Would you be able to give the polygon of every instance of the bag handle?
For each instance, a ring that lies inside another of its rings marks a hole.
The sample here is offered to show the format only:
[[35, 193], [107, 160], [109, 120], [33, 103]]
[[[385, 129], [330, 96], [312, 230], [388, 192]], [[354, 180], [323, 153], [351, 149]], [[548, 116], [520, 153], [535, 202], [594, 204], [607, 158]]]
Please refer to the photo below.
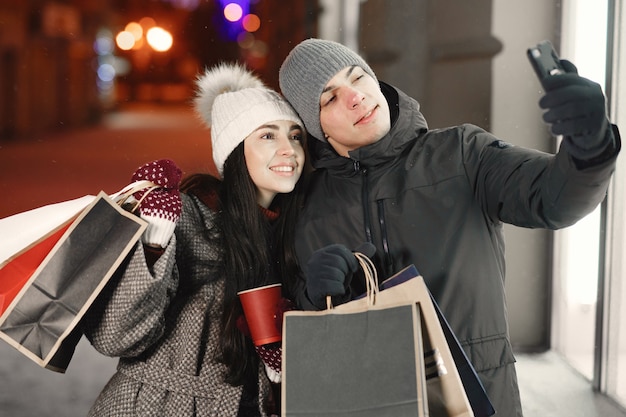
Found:
[[377, 271], [373, 262], [370, 258], [363, 254], [359, 252], [355, 252], [354, 254], [362, 268], [364, 272], [365, 279], [366, 285], [366, 296], [368, 300], [368, 306], [373, 306], [376, 302], [376, 298], [379, 292], [379, 284], [378, 275]]
[[146, 180], [140, 180], [142, 181], [137, 181], [130, 184], [125, 187], [117, 193], [112, 196], [117, 204], [121, 206], [126, 203], [128, 199], [132, 197], [135, 193], [139, 191], [146, 190], [146, 191], [139, 200], [136, 200], [133, 207], [128, 211], [135, 212], [142, 202], [147, 196], [152, 191], [161, 187], [150, 181]]
[[[367, 256], [359, 252], [353, 252], [364, 272], [366, 287], [366, 295], [368, 302], [367, 301], [368, 306], [373, 306], [376, 302], [376, 298], [379, 292], [379, 283], [377, 270], [372, 260]], [[333, 308], [331, 296], [327, 296], [326, 299], [327, 309], [331, 309]]]

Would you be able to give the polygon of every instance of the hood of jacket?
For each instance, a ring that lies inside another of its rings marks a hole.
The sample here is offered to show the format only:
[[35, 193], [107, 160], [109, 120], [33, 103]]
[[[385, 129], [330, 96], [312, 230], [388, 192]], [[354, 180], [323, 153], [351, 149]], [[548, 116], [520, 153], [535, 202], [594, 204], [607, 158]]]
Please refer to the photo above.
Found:
[[327, 169], [335, 175], [353, 175], [358, 172], [358, 168], [374, 167], [395, 158], [419, 136], [428, 130], [427, 122], [419, 110], [420, 106], [418, 102], [401, 91], [390, 85], [380, 81], [381, 89], [389, 104], [391, 120], [391, 127], [389, 132], [378, 141], [349, 152], [350, 158], [340, 156], [329, 144], [314, 139], [310, 141], [310, 154], [314, 168], [319, 169]]

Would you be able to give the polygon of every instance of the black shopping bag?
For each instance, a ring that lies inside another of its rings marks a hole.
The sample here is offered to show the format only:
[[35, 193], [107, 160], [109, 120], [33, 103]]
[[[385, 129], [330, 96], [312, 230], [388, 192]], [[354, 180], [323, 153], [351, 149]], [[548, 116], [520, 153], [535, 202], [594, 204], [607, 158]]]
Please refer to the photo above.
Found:
[[[402, 293], [407, 297], [414, 297], [418, 302], [426, 296], [425, 291], [432, 302], [432, 305], [440, 324], [441, 329], [448, 345], [451, 355], [475, 417], [488, 417], [495, 414], [495, 410], [479, 377], [457, 338], [435, 300], [423, 281], [418, 271], [414, 265], [410, 265], [383, 282], [380, 285], [381, 290], [385, 290], [414, 279], [418, 280], [407, 284], [401, 288]], [[435, 383], [431, 390], [439, 390]]]
[[376, 302], [377, 285], [371, 285], [368, 298], [319, 312], [292, 311], [285, 313], [283, 329], [282, 392], [282, 415], [291, 417], [340, 416], [378, 417], [429, 416], [426, 398], [426, 374], [423, 349], [421, 309], [413, 301], [382, 306]]
[[102, 191], [78, 216], [52, 249], [0, 317], [0, 337], [40, 366], [63, 373], [70, 361], [81, 334], [77, 329], [78, 323], [112, 275], [140, 238], [148, 224], [137, 216], [124, 210]]

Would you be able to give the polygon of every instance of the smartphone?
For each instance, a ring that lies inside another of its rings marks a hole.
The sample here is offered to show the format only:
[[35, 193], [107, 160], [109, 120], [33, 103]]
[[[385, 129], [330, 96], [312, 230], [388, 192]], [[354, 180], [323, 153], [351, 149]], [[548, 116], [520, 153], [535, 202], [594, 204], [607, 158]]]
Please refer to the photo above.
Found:
[[560, 58], [549, 41], [542, 41], [535, 46], [528, 49], [527, 54], [531, 64], [539, 79], [541, 81], [550, 76], [565, 73], [565, 71], [560, 62]]

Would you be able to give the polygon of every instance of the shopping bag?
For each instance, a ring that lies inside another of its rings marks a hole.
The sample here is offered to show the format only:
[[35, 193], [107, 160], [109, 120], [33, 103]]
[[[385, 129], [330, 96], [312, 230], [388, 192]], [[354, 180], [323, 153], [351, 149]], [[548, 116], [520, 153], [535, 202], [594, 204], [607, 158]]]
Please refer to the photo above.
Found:
[[[16, 266], [17, 280], [29, 277], [0, 315], [0, 337], [26, 356], [41, 366], [59, 372], [65, 372], [81, 334], [77, 329], [78, 323], [117, 268], [132, 249], [148, 224], [134, 214], [123, 209], [119, 206], [142, 185], [129, 188], [123, 193], [111, 197], [102, 192], [93, 199], [67, 227], [33, 272], [24, 269], [22, 276]], [[47, 252], [41, 245], [44, 238], [12, 258], [3, 267], [18, 259], [27, 252], [34, 251]], [[54, 241], [53, 234], [47, 237]]]
[[36, 242], [29, 245], [26, 249], [9, 260], [1, 264], [0, 271], [0, 316], [2, 314], [48, 254], [71, 225], [72, 221], [71, 219], [64, 224], [58, 227], [47, 235], [42, 237]]
[[[87, 195], [75, 199], [47, 205], [0, 219], [0, 279], [0, 317], [31, 276], [78, 216], [97, 196]], [[120, 205], [126, 203], [135, 191], [146, 189], [150, 190], [156, 187], [151, 181], [136, 181], [109, 196]], [[130, 209], [136, 208], [136, 201]]]
[[38, 266], [69, 227], [78, 214], [93, 200], [96, 196], [85, 196], [76, 199], [48, 205], [0, 219], [0, 270], [0, 316], [2, 314]]
[[63, 225], [70, 222], [95, 199], [95, 195], [86, 195], [79, 198], [47, 205], [0, 219], [0, 235], [2, 239], [0, 243], [0, 266], [17, 254], [56, 230]]
[[[410, 303], [418, 304], [422, 313], [423, 329], [422, 337], [424, 346], [426, 369], [427, 400], [430, 416], [461, 417], [470, 417], [474, 415], [450, 349], [437, 314], [433, 300], [423, 278], [418, 272], [414, 265], [410, 265], [389, 278], [380, 285], [381, 290], [377, 295], [376, 304], [381, 307]], [[335, 310], [352, 309], [359, 305], [367, 304], [366, 298], [361, 297], [345, 304], [336, 307]]]
[[[495, 410], [478, 375], [434, 298], [414, 265], [410, 265], [399, 272], [392, 277], [382, 282], [380, 286], [384, 298], [391, 293], [383, 291], [409, 281], [395, 293], [392, 298], [403, 296], [407, 298], [415, 297], [416, 303], [424, 300], [427, 293], [436, 314], [464, 389], [475, 417], [488, 417], [495, 414]], [[431, 389], [437, 389], [437, 387], [431, 385]]]
[[403, 303], [380, 305], [375, 295], [378, 291], [377, 284], [368, 286], [368, 295], [364, 300], [319, 312], [301, 311], [285, 312], [283, 326], [283, 341], [281, 410], [282, 416], [296, 417], [303, 416], [309, 417], [322, 416], [378, 417], [429, 416], [426, 398], [426, 375], [423, 346], [423, 320], [421, 308], [413, 300]]

